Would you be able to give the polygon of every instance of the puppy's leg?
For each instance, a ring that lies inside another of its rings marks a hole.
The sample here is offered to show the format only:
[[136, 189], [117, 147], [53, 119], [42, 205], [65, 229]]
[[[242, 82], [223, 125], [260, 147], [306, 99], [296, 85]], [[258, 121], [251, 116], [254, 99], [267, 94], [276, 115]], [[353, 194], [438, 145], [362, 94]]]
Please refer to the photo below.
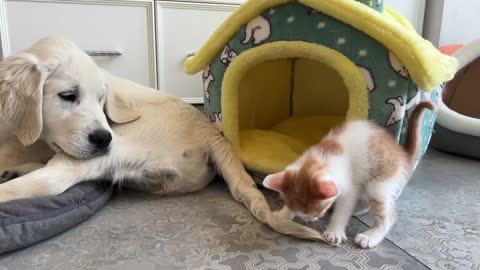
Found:
[[174, 194], [190, 192], [195, 186], [183, 181], [182, 174], [176, 169], [166, 164], [152, 164], [148, 163], [149, 151], [138, 150], [135, 146], [118, 146], [107, 155], [85, 160], [81, 160], [75, 159], [63, 154], [58, 154], [44, 167], [0, 185], [0, 203], [11, 200], [43, 196], [51, 196], [60, 194], [72, 186], [82, 181], [100, 179], [109, 179], [114, 182], [124, 183], [131, 187], [161, 194]]
[[100, 178], [106, 173], [107, 166], [104, 166], [109, 159], [108, 157], [102, 157], [89, 160], [76, 160], [60, 154], [59, 154], [46, 165], [46, 166], [23, 176], [14, 179], [0, 185], [0, 203], [16, 199], [24, 199], [33, 197], [55, 195], [60, 194], [75, 184], [85, 180]]
[[0, 184], [4, 183], [10, 180], [18, 177], [19, 176], [15, 171], [9, 170], [4, 170], [0, 175]]
[[121, 186], [131, 189], [150, 192], [161, 195], [169, 195], [187, 193], [182, 191], [187, 187], [184, 186], [181, 178], [182, 176], [180, 172], [174, 168], [154, 168], [140, 170], [137, 174], [139, 175], [128, 179], [121, 182]]
[[0, 183], [2, 183], [11, 180], [20, 176], [25, 175], [33, 171], [41, 168], [45, 166], [45, 164], [39, 163], [27, 163], [19, 166], [17, 166], [13, 168], [7, 169], [0, 173]]

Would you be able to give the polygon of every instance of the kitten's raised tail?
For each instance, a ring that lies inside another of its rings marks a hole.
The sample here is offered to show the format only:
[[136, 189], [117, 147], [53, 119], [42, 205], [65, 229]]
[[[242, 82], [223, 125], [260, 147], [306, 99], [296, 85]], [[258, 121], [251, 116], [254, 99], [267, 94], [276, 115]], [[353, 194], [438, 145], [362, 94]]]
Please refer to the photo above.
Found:
[[405, 149], [413, 161], [415, 158], [418, 152], [420, 137], [419, 131], [423, 113], [426, 110], [435, 111], [435, 106], [432, 102], [428, 101], [423, 101], [416, 106], [413, 110], [408, 121], [407, 134], [405, 145]]
[[245, 205], [254, 216], [261, 222], [269, 226], [276, 231], [281, 233], [303, 239], [322, 241], [327, 242], [325, 238], [317, 231], [287, 219], [274, 215], [263, 194], [258, 189], [255, 182], [247, 172], [229, 142], [222, 136], [218, 135], [213, 140], [211, 144], [211, 154], [219, 172], [225, 180], [233, 197], [238, 201]]

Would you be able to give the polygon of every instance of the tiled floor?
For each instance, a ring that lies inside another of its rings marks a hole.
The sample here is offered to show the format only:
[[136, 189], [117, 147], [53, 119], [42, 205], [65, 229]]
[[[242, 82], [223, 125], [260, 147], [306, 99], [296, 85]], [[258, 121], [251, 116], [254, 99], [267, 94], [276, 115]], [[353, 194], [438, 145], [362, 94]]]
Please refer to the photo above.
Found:
[[[401, 196], [397, 206], [398, 219], [388, 238], [411, 255], [417, 258], [432, 269], [480, 269], [480, 161], [458, 158], [432, 150], [430, 150]], [[359, 218], [368, 224], [372, 224], [370, 215], [366, 215]]]

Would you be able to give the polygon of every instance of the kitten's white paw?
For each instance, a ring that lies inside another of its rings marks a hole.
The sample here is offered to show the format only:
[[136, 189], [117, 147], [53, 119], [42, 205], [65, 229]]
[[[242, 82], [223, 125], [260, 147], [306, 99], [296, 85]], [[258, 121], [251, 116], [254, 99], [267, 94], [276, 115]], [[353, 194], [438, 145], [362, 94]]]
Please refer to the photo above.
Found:
[[323, 234], [323, 235], [327, 241], [333, 244], [338, 245], [347, 240], [347, 239], [346, 235], [344, 231], [334, 232], [336, 231], [325, 231]]
[[371, 236], [365, 233], [358, 233], [355, 238], [355, 243], [364, 249], [370, 248], [374, 248], [376, 246], [381, 242], [382, 238], [380, 237]]

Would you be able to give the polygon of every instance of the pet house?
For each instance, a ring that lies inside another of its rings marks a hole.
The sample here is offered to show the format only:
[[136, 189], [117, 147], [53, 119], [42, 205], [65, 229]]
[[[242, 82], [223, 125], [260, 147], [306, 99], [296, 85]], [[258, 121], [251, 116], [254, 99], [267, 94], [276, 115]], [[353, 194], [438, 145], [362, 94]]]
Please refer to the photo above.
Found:
[[453, 79], [444, 85], [438, 107], [438, 117], [435, 126], [435, 130], [432, 140], [432, 146], [438, 149], [448, 152], [475, 158], [480, 158], [480, 38], [464, 46], [452, 45], [442, 47], [441, 51], [447, 54], [451, 54], [459, 61], [459, 70]]
[[[427, 41], [421, 38], [407, 21], [391, 9], [385, 8], [381, 0], [366, 1], [344, 0], [250, 0], [245, 3], [225, 21], [195, 55], [186, 59], [184, 68], [186, 73], [193, 74], [202, 70], [205, 95], [205, 107], [210, 119], [222, 127], [224, 135], [232, 143], [249, 171], [262, 175], [279, 171], [299, 156], [305, 149], [319, 141], [326, 132], [345, 119], [370, 119], [387, 128], [400, 144], [404, 142], [408, 113], [420, 100], [429, 99], [436, 101], [436, 89], [443, 82], [452, 78], [456, 69], [456, 60], [441, 53]], [[424, 150], [430, 139], [435, 115], [428, 113], [424, 119], [422, 146]]]

